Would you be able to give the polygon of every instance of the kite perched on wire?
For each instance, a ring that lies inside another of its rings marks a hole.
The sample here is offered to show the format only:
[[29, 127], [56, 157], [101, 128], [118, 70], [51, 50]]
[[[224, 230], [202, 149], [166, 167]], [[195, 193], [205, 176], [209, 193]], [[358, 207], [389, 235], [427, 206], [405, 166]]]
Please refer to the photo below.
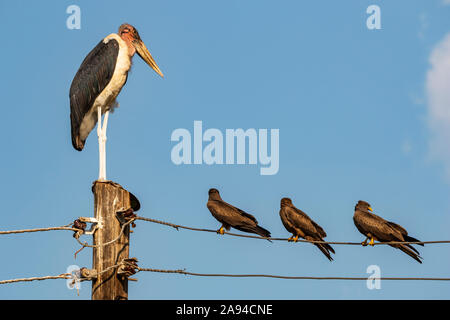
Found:
[[[356, 205], [353, 219], [356, 227], [361, 233], [367, 237], [362, 244], [363, 246], [367, 246], [367, 240], [370, 239], [369, 245], [374, 246], [374, 240], [382, 242], [420, 242], [420, 241], [408, 235], [408, 232], [401, 226], [393, 222], [388, 221], [373, 213], [373, 211], [369, 203], [360, 200]], [[422, 263], [419, 253], [411, 244], [388, 244], [391, 246], [399, 249], [420, 263]], [[422, 246], [424, 244], [418, 244]]]

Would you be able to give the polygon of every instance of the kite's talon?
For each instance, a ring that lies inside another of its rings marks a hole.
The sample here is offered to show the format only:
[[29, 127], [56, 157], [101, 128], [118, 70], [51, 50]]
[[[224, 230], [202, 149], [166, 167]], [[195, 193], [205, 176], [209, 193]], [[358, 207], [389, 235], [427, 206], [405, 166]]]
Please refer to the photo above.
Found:
[[297, 242], [299, 237], [297, 234], [293, 239], [293, 242]]
[[217, 229], [217, 233], [223, 235], [224, 233], [224, 229], [222, 226], [218, 231]]
[[374, 238], [372, 237], [369, 243], [369, 245], [374, 246]]

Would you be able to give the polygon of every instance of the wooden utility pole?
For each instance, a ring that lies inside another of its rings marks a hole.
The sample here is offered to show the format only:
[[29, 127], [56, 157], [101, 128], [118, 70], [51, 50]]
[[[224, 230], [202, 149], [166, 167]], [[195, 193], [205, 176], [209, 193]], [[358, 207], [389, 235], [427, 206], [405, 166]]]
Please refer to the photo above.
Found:
[[[129, 243], [130, 225], [126, 225], [123, 233], [118, 240], [108, 245], [93, 248], [93, 269], [99, 274], [97, 278], [92, 280], [92, 300], [124, 300], [128, 299], [128, 277], [117, 274], [117, 268], [101, 273], [109, 267], [113, 266], [119, 263], [124, 259], [129, 258]], [[136, 211], [139, 209], [139, 202], [134, 196], [118, 184], [111, 181], [95, 181], [92, 188], [94, 195], [94, 205], [95, 217], [98, 222], [98, 228], [94, 234], [94, 245], [103, 244], [116, 239], [121, 233], [122, 225], [117, 216], [117, 212], [122, 212], [127, 210]]]

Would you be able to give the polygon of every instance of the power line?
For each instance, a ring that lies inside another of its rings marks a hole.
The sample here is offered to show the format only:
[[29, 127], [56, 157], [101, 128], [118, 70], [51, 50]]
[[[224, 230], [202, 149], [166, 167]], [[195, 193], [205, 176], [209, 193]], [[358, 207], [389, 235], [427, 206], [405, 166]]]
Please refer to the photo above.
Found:
[[[209, 273], [199, 273], [186, 271], [182, 269], [171, 270], [165, 269], [143, 268], [127, 263], [122, 262], [111, 266], [100, 272], [98, 272], [91, 276], [83, 278], [75, 278], [71, 273], [66, 273], [55, 276], [49, 276], [13, 279], [0, 281], [0, 285], [5, 284], [21, 282], [26, 282], [55, 279], [74, 279], [74, 282], [78, 281], [82, 282], [91, 280], [106, 272], [119, 267], [122, 265], [128, 265], [136, 269], [137, 272], [168, 273], [169, 274], [179, 274], [200, 277], [205, 277], [250, 278], [270, 278], [290, 280], [348, 280], [355, 281], [359, 280], [361, 281], [368, 280], [369, 277], [353, 277], [333, 276], [290, 276], [267, 274], [231, 274]], [[372, 280], [403, 281], [450, 281], [450, 278], [436, 277], [370, 277], [371, 281]]]
[[[369, 277], [346, 277], [326, 276], [322, 277], [312, 276], [285, 276], [281, 275], [261, 274], [230, 274], [196, 273], [178, 269], [179, 270], [169, 270], [146, 268], [140, 268], [139, 266], [138, 271], [161, 273], [181, 274], [186, 275], [202, 277], [225, 277], [248, 278], [274, 278], [278, 279], [301, 280], [367, 280]], [[370, 277], [370, 279], [375, 280], [395, 280], [404, 281], [408, 280], [429, 281], [450, 281], [450, 278], [424, 277]]]
[[[126, 223], [122, 224], [122, 228], [118, 237], [106, 243], [94, 245], [91, 245], [86, 242], [82, 242], [77, 238], [75, 238], [80, 245], [84, 248], [85, 247], [96, 248], [109, 245], [117, 241], [122, 235], [126, 226], [136, 220], [145, 221], [172, 227], [178, 230], [181, 229], [204, 232], [217, 233], [217, 230], [201, 228], [191, 227], [139, 216], [137, 216], [129, 220]], [[59, 227], [54, 227], [18, 230], [0, 231], [0, 235], [25, 233], [34, 232], [38, 232], [59, 230], [63, 230], [79, 232], [81, 229], [70, 227], [73, 223]], [[374, 243], [374, 245], [408, 244], [449, 244], [450, 240], [438, 240], [434, 241], [403, 241], [380, 242]], [[289, 241], [289, 238], [264, 237], [253, 235], [240, 234], [228, 232], [223, 233], [230, 236], [273, 241]], [[324, 241], [312, 240], [298, 239], [297, 242], [304, 243], [309, 243], [343, 245], [355, 245], [360, 246], [361, 242]]]
[[25, 282], [36, 281], [54, 279], [69, 279], [71, 278], [71, 274], [67, 273], [63, 274], [61, 274], [57, 276], [48, 276], [38, 277], [24, 278], [12, 279], [8, 280], [4, 280], [0, 281], [0, 284], [4, 284], [21, 282]]
[[43, 276], [39, 277], [21, 278], [5, 280], [0, 281], [0, 285], [5, 284], [21, 282], [42, 281], [42, 280], [63, 279], [74, 279], [74, 282], [79, 281], [81, 282], [91, 280], [94, 278], [98, 277], [98, 275], [100, 275], [118, 267], [122, 264], [120, 263], [111, 266], [103, 270], [92, 275], [93, 276], [79, 278], [75, 278], [73, 274], [69, 273], [65, 273], [55, 276]]
[[40, 228], [30, 229], [15, 230], [5, 231], [0, 231], [0, 235], [11, 234], [28, 233], [37, 232], [41, 232], [59, 230], [78, 231], [80, 230], [75, 228], [69, 227], [73, 224], [66, 224], [68, 225], [57, 227]]
[[[58, 227], [37, 228], [33, 229], [10, 230], [8, 231], [0, 231], [0, 235], [15, 234], [25, 233], [40, 232], [60, 230], [72, 231], [76, 232], [85, 231], [78, 228], [68, 227], [74, 224], [71, 223], [66, 225]], [[95, 245], [91, 245], [86, 242], [81, 242], [78, 237], [74, 237], [78, 243], [83, 247], [75, 253], [75, 258], [77, 253], [86, 247], [96, 248], [109, 245], [119, 240], [122, 235], [124, 231], [126, 226], [127, 226], [135, 220], [134, 218], [129, 220], [123, 224], [119, 235], [114, 239], [108, 242], [100, 244]]]
[[[217, 230], [190, 227], [167, 222], [162, 221], [145, 217], [137, 216], [135, 220], [140, 220], [154, 223], [169, 226], [174, 228], [178, 230], [183, 229], [194, 231], [217, 233]], [[379, 242], [373, 244], [378, 245], [403, 244], [427, 244], [450, 243], [450, 240], [439, 240], [437, 241], [427, 241], [401, 242], [397, 241], [387, 242]], [[251, 235], [239, 234], [224, 231], [224, 234], [237, 237], [250, 238], [255, 239], [277, 241], [289, 241], [289, 238], [284, 238], [264, 237]], [[361, 246], [361, 242], [344, 242], [328, 241], [324, 241], [308, 240], [300, 239], [296, 242], [307, 243], [329, 244], [342, 245], [356, 245]]]

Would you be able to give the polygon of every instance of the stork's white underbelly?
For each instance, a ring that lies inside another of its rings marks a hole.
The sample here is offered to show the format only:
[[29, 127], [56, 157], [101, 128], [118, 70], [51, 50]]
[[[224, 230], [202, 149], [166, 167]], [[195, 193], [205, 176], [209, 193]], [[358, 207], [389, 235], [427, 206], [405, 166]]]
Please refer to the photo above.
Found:
[[131, 59], [128, 53], [128, 48], [125, 42], [116, 34], [111, 34], [103, 40], [105, 44], [111, 39], [117, 40], [119, 44], [119, 51], [115, 68], [112, 78], [108, 84], [95, 100], [87, 115], [84, 118], [80, 126], [80, 139], [85, 140], [94, 127], [97, 122], [98, 107], [102, 108], [102, 114], [111, 109], [112, 110], [117, 106], [116, 99], [127, 79], [127, 75], [131, 65]]

